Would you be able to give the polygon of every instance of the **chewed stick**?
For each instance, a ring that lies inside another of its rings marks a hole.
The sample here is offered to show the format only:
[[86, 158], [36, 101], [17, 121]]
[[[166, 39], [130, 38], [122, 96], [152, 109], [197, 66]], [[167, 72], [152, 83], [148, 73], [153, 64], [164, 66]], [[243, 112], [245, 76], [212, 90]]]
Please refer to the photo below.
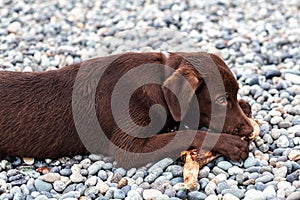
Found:
[[[222, 155], [220, 154], [211, 152], [211, 151], [200, 150], [196, 149], [194, 149], [187, 151], [183, 151], [181, 154], [181, 159], [185, 162], [183, 170], [183, 173], [185, 188], [189, 190], [196, 188], [197, 184], [199, 169], [201, 168], [208, 163], [218, 157]], [[255, 140], [258, 136], [260, 132], [260, 123], [252, 118], [249, 118], [249, 119], [254, 130], [253, 131], [248, 137], [243, 137], [240, 139], [251, 141]]]

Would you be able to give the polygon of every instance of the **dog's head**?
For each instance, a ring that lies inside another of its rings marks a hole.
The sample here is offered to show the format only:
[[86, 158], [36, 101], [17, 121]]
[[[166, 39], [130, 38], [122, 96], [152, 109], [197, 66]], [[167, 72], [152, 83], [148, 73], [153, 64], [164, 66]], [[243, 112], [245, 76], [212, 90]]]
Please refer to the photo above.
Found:
[[[166, 103], [175, 121], [181, 121], [188, 116], [200, 115], [198, 127], [189, 127], [191, 128], [208, 127], [226, 133], [242, 136], [248, 136], [253, 130], [251, 124], [240, 105], [237, 99], [237, 94], [239, 87], [237, 81], [228, 67], [219, 56], [212, 54], [202, 52], [200, 53], [172, 53], [167, 59], [166, 64], [176, 70], [171, 74], [167, 74], [167, 78], [162, 87]], [[220, 130], [220, 123], [224, 121], [224, 125]], [[198, 108], [196, 108], [190, 105], [197, 105]], [[247, 105], [247, 103], [243, 101], [243, 105]], [[218, 80], [217, 76], [222, 77]], [[217, 71], [212, 70], [214, 67]]]

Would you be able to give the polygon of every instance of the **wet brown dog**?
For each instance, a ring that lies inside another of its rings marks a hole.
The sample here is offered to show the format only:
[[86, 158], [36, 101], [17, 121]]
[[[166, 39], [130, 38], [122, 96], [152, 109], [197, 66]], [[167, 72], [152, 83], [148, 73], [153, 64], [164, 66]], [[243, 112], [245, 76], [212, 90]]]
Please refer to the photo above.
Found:
[[[253, 130], [249, 121], [239, 105], [237, 98], [238, 85], [233, 75], [221, 58], [215, 55], [206, 53], [171, 53], [167, 55], [160, 53], [127, 53], [119, 55], [92, 59], [54, 71], [26, 73], [12, 72], [0, 72], [0, 155], [43, 158], [56, 158], [64, 156], [73, 156], [77, 154], [100, 153], [114, 155], [121, 165], [130, 166], [136, 166], [165, 157], [174, 156], [179, 156], [180, 152], [188, 148], [207, 148], [236, 160], [245, 159], [248, 155], [248, 142], [242, 141], [240, 137], [249, 135]], [[117, 109], [117, 118], [114, 112], [114, 105], [123, 104], [123, 98], [135, 85], [140, 85], [130, 96], [128, 110]], [[148, 66], [142, 70], [138, 70], [120, 85], [119, 93], [114, 91], [123, 76], [140, 66]], [[216, 131], [222, 131], [221, 135], [197, 130], [200, 127], [209, 127]], [[145, 76], [151, 78], [151, 82], [140, 86]], [[115, 104], [111, 103], [114, 95], [116, 100]], [[97, 124], [92, 119], [94, 115], [97, 119]], [[104, 134], [99, 133], [99, 124]], [[218, 74], [222, 78], [218, 80]], [[198, 120], [195, 124], [194, 119]], [[161, 106], [152, 106], [157, 104]]]

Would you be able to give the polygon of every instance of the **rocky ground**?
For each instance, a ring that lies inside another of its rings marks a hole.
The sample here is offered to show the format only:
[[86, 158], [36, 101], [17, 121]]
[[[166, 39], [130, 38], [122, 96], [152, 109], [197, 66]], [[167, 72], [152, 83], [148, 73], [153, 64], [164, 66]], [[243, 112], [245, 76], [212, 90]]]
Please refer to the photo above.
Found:
[[254, 117], [262, 123], [260, 136], [250, 146], [251, 151], [248, 159], [240, 163], [221, 157], [201, 169], [199, 180], [199, 187], [194, 191], [183, 190], [180, 186], [182, 180], [182, 166], [167, 158], [148, 166], [127, 170], [117, 167], [112, 158], [96, 155], [79, 155], [73, 158], [63, 158], [56, 160], [24, 160], [20, 158], [10, 158], [0, 161], [0, 199], [84, 199], [150, 199], [155, 196], [159, 199], [210, 199], [290, 199], [300, 199], [300, 23], [300, 2], [296, 0], [283, 1], [277, 0], [264, 1], [228, 0], [196, 1], [167, 0], [165, 1], [151, 0], [128, 1], [56, 0], [0, 0], [0, 70], [19, 71], [23, 72], [52, 70], [93, 57], [130, 51], [208, 51], [219, 52], [236, 76], [240, 84], [239, 96], [251, 103]]

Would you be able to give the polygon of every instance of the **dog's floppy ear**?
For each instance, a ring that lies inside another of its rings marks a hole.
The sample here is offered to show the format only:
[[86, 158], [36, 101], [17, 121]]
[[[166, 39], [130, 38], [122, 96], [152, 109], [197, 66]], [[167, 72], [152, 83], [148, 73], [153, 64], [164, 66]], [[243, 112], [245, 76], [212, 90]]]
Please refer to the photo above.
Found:
[[175, 121], [181, 121], [185, 115], [188, 109], [193, 96], [196, 90], [202, 82], [202, 79], [198, 78], [195, 71], [190, 67], [181, 66], [171, 76], [167, 78], [163, 84], [162, 89], [166, 102], [171, 113]]

